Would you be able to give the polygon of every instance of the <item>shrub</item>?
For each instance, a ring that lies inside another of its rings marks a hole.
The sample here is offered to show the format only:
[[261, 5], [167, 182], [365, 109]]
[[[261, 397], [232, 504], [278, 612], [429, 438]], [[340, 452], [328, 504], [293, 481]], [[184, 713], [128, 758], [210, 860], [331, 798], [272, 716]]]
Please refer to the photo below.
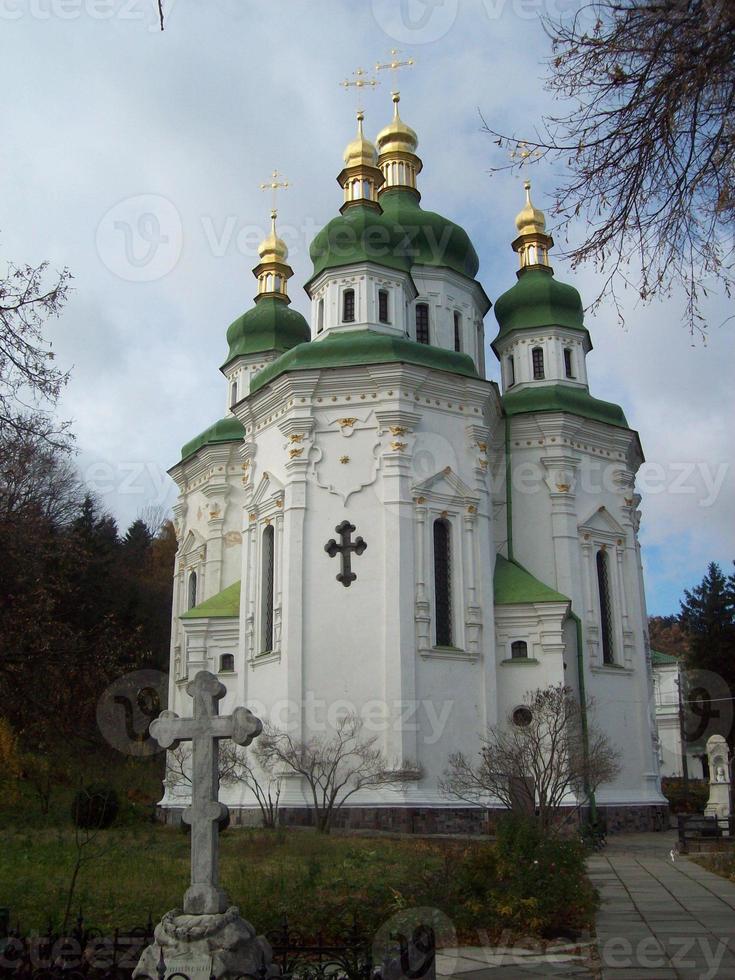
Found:
[[509, 817], [499, 823], [496, 847], [496, 870], [498, 889], [492, 901], [496, 913], [505, 926], [547, 936], [574, 935], [587, 927], [597, 904], [596, 894], [586, 877], [584, 846], [575, 839], [563, 839], [545, 834], [537, 822], [529, 818]]
[[104, 784], [98, 784], [85, 787], [77, 792], [72, 803], [72, 819], [75, 826], [84, 829], [104, 829], [110, 827], [116, 818], [119, 808], [118, 796], [114, 789]]
[[662, 791], [669, 803], [672, 814], [703, 813], [709, 797], [709, 785], [707, 780], [699, 779], [688, 779], [688, 789], [682, 777], [663, 777], [662, 782]]

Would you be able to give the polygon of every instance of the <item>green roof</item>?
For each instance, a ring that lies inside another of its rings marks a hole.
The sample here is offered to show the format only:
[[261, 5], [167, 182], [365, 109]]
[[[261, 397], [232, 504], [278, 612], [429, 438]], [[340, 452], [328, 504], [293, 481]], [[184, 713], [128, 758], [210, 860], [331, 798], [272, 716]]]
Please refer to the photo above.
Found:
[[328, 268], [336, 268], [360, 262], [369, 261], [394, 270], [409, 272], [414, 264], [449, 268], [472, 279], [477, 275], [479, 264], [477, 254], [466, 232], [460, 226], [436, 213], [420, 208], [418, 192], [408, 189], [392, 189], [380, 195], [380, 210], [368, 204], [351, 204], [343, 213], [330, 221], [315, 237], [310, 247], [315, 277]]
[[475, 379], [479, 378], [472, 358], [465, 354], [411, 341], [401, 337], [368, 330], [331, 332], [322, 339], [299, 345], [269, 364], [252, 378], [250, 387], [251, 393], [257, 391], [282, 374], [293, 371], [329, 368], [340, 368], [372, 364], [400, 362], [456, 374]]
[[541, 582], [515, 561], [511, 561], [498, 554], [496, 558], [494, 574], [494, 605], [513, 605], [530, 603], [557, 602], [569, 603], [570, 599]]
[[557, 326], [582, 332], [589, 336], [584, 325], [582, 301], [579, 292], [570, 285], [557, 281], [549, 267], [536, 267], [520, 270], [516, 284], [497, 299], [494, 310], [500, 329], [492, 345], [494, 350], [498, 340], [517, 329], [532, 329]]
[[181, 456], [182, 461], [193, 455], [205, 445], [242, 441], [244, 437], [244, 428], [237, 418], [233, 416], [227, 416], [212, 425], [182, 447]]
[[675, 665], [679, 663], [679, 659], [677, 657], [663, 652], [651, 650], [651, 660], [653, 666], [662, 666]]
[[247, 355], [273, 350], [283, 352], [310, 339], [311, 331], [304, 317], [297, 311], [292, 309], [281, 299], [274, 297], [264, 297], [256, 302], [255, 306], [246, 312], [231, 324], [227, 332], [227, 341], [229, 349], [225, 365], [238, 356]]
[[592, 397], [587, 388], [561, 383], [553, 384], [538, 384], [508, 391], [502, 396], [502, 404], [507, 415], [512, 416], [526, 413], [547, 412], [564, 412], [626, 429], [629, 427], [623, 410], [617, 405]]
[[219, 593], [207, 599], [198, 605], [183, 613], [180, 618], [185, 619], [218, 618], [235, 618], [239, 616], [240, 604], [241, 582], [237, 581]]

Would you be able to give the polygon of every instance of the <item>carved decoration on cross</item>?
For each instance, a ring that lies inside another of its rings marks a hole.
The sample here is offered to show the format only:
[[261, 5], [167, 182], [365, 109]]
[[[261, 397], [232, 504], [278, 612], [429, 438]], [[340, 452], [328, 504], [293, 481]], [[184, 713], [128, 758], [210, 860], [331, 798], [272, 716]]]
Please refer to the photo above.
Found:
[[341, 570], [336, 576], [336, 580], [341, 582], [344, 587], [349, 587], [358, 576], [351, 569], [351, 557], [353, 552], [359, 556], [366, 550], [367, 545], [363, 538], [359, 535], [353, 543], [350, 537], [357, 528], [352, 524], [346, 519], [335, 527], [335, 531], [340, 537], [340, 545], [334, 539], [330, 539], [325, 546], [325, 550], [330, 557], [334, 557], [339, 553], [341, 558]]
[[181, 718], [171, 711], [163, 711], [150, 727], [150, 733], [163, 749], [175, 748], [183, 741], [192, 741], [192, 805], [184, 811], [183, 821], [191, 826], [191, 885], [184, 895], [184, 912], [191, 915], [214, 914], [226, 911], [229, 905], [227, 893], [219, 886], [219, 827], [227, 820], [228, 808], [218, 800], [219, 780], [218, 769], [219, 741], [228, 738], [240, 746], [248, 746], [262, 731], [262, 722], [246, 707], [236, 707], [230, 716], [219, 716], [218, 703], [225, 695], [226, 689], [211, 672], [201, 670], [187, 685], [186, 691], [193, 700], [193, 717]]

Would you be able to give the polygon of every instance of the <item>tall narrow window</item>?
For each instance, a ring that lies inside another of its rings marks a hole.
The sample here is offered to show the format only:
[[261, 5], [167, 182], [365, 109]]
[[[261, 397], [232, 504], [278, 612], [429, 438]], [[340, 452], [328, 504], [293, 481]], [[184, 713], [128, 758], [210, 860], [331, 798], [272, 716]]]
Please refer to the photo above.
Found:
[[223, 654], [220, 658], [220, 672], [234, 672], [234, 654]]
[[528, 657], [528, 651], [527, 642], [519, 640], [520, 641], [514, 641], [511, 645], [511, 659], [522, 659]]
[[507, 386], [508, 388], [512, 387], [515, 383], [515, 374], [514, 357], [513, 355], [509, 355], [506, 362], [507, 364]]
[[237, 403], [238, 399], [238, 384], [236, 380], [231, 383], [230, 389], [230, 409]]
[[320, 298], [318, 302], [317, 309], [317, 333], [321, 333], [324, 327], [324, 299]]
[[612, 615], [612, 604], [610, 590], [608, 559], [607, 553], [601, 549], [597, 554], [596, 560], [598, 584], [600, 615], [600, 629], [604, 664], [614, 664], [613, 626]]
[[454, 333], [454, 349], [456, 352], [460, 352], [462, 348], [461, 339], [461, 315], [458, 311], [454, 311], [453, 319]]
[[571, 379], [575, 377], [573, 367], [572, 350], [567, 348], [564, 351], [564, 359], [565, 373], [566, 377]]
[[430, 340], [429, 331], [429, 306], [423, 302], [416, 305], [415, 319], [416, 325], [416, 339], [418, 343], [425, 344], [429, 344]]
[[355, 318], [355, 294], [353, 289], [346, 289], [343, 294], [343, 314], [342, 318], [343, 322], [354, 322]]
[[267, 525], [263, 531], [262, 544], [262, 640], [261, 645], [263, 651], [271, 651], [273, 647], [273, 622], [275, 557], [274, 552], [274, 529], [272, 525]]
[[378, 293], [378, 318], [381, 323], [389, 323], [389, 310], [388, 299], [389, 299], [387, 290], [380, 289]]
[[544, 378], [544, 359], [543, 348], [537, 347], [532, 349], [532, 356], [533, 378], [537, 380]]
[[195, 571], [192, 571], [189, 577], [188, 584], [188, 594], [187, 609], [191, 609], [197, 605], [197, 575]]
[[447, 521], [443, 519], [435, 520], [433, 527], [434, 547], [435, 624], [436, 646], [452, 646], [451, 563], [451, 548], [450, 527]]

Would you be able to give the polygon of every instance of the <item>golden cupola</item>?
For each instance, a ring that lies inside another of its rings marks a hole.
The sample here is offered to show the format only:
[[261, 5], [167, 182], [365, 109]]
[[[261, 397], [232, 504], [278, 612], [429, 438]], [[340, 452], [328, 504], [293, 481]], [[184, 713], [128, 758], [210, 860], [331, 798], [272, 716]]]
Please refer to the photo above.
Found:
[[377, 200], [378, 191], [383, 182], [383, 176], [377, 162], [377, 151], [373, 143], [366, 138], [363, 131], [364, 113], [360, 110], [357, 114], [357, 135], [346, 147], [344, 155], [344, 167], [337, 179], [344, 192], [344, 201], [341, 211], [355, 204], [368, 204], [378, 207]]
[[396, 187], [408, 187], [416, 190], [416, 178], [422, 167], [422, 162], [416, 153], [418, 138], [414, 130], [401, 120], [399, 112], [400, 93], [396, 91], [392, 93], [394, 109], [393, 119], [378, 135], [376, 142], [378, 147], [378, 164], [385, 179], [381, 191]]
[[288, 256], [288, 250], [285, 242], [277, 235], [276, 228], [277, 212], [274, 208], [271, 212], [271, 229], [269, 234], [261, 243], [258, 249], [258, 253], [260, 261], [253, 271], [258, 283], [258, 291], [255, 301], [268, 297], [280, 299], [286, 303], [290, 303], [287, 291], [287, 280], [293, 275], [293, 271], [286, 261]]
[[526, 268], [542, 266], [550, 268], [548, 253], [554, 243], [552, 237], [546, 233], [546, 221], [544, 213], [533, 205], [530, 195], [531, 183], [526, 179], [524, 186], [526, 197], [525, 205], [515, 219], [518, 236], [512, 243], [513, 249], [519, 254], [521, 271]]

